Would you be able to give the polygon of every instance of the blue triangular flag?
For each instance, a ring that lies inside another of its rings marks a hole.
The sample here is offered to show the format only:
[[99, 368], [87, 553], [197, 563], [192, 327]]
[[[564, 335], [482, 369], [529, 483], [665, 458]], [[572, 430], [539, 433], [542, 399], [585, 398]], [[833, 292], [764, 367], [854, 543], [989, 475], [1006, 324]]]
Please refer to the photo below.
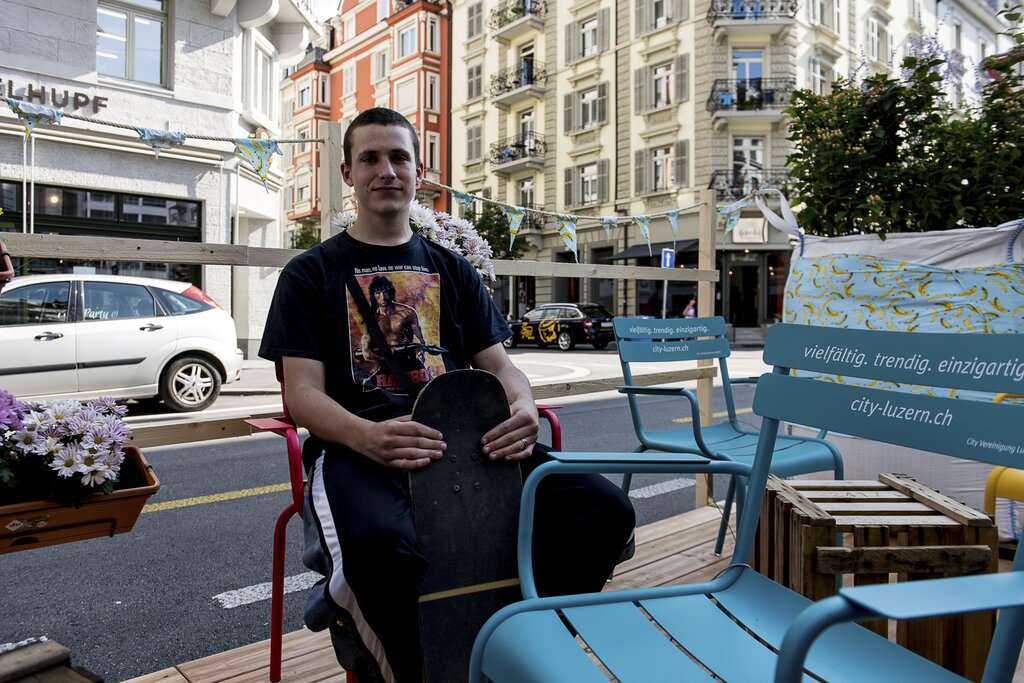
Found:
[[28, 103], [8, 97], [7, 101], [10, 108], [17, 116], [25, 128], [25, 135], [27, 139], [35, 127], [41, 124], [52, 124], [59, 125], [62, 115], [61, 111], [48, 107]]
[[164, 149], [183, 144], [186, 139], [185, 133], [179, 132], [173, 132], [164, 130], [140, 127], [136, 127], [135, 129], [139, 136], [141, 142], [149, 146], [153, 149], [156, 156]]
[[272, 154], [281, 154], [277, 141], [273, 139], [236, 138], [234, 142], [237, 153], [246, 161], [263, 182], [265, 189], [269, 192], [266, 182], [266, 178], [270, 168]]

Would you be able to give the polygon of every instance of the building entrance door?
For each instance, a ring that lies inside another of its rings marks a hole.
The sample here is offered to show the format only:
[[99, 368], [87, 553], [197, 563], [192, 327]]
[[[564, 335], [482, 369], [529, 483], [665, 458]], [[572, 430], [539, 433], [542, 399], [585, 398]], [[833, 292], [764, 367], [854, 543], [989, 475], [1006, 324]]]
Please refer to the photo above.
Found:
[[761, 266], [759, 259], [752, 261], [735, 261], [729, 265], [728, 280], [729, 284], [727, 308], [727, 320], [735, 327], [758, 327], [761, 319]]

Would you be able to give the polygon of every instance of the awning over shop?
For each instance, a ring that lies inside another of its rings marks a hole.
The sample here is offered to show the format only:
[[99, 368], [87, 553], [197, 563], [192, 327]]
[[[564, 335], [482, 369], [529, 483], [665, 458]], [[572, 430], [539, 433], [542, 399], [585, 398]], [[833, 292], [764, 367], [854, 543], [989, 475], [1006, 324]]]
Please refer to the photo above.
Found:
[[[648, 245], [644, 242], [631, 246], [626, 249], [607, 258], [607, 261], [647, 258], [654, 257], [660, 259], [661, 249], [668, 248], [672, 248], [673, 242], [669, 241], [665, 242], [651, 243], [649, 251]], [[675, 245], [677, 255], [685, 251], [691, 250], [698, 242], [698, 240], [676, 240]]]

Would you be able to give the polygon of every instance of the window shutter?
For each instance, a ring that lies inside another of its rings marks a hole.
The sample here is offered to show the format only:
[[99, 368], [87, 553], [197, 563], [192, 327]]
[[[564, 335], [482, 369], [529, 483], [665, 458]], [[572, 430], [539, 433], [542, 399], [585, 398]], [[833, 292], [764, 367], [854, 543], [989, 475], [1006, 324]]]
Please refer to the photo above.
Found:
[[597, 110], [597, 118], [599, 123], [604, 124], [608, 122], [607, 106], [608, 96], [608, 82], [603, 82], [598, 85]]
[[672, 19], [675, 21], [683, 21], [689, 19], [689, 0], [674, 0], [672, 10]]
[[677, 56], [675, 63], [675, 103], [681, 103], [689, 100], [689, 54], [684, 54]]
[[573, 194], [574, 180], [576, 168], [574, 167], [569, 167], [564, 169], [564, 204], [566, 208], [574, 205]]
[[569, 133], [575, 130], [574, 103], [577, 96], [575, 92], [564, 95], [564, 132]]
[[602, 52], [607, 51], [610, 46], [610, 9], [604, 9], [600, 11], [598, 21], [598, 50]]
[[578, 38], [579, 27], [578, 22], [570, 22], [565, 29], [565, 63], [570, 64], [576, 61], [578, 57], [578, 49], [576, 46]]
[[649, 0], [636, 0], [635, 23], [636, 21], [635, 35], [640, 36], [648, 30], [650, 21], [649, 18]]
[[609, 160], [603, 159], [598, 162], [598, 199], [599, 203], [604, 203], [608, 201], [609, 197]]
[[646, 192], [646, 183], [647, 149], [642, 149], [635, 152], [635, 181], [634, 194], [639, 195]]
[[833, 9], [833, 29], [837, 35], [841, 35], [841, 0], [834, 0]]
[[647, 94], [648, 90], [649, 68], [645, 66], [634, 70], [635, 88], [635, 113], [641, 113], [647, 110], [649, 106]]
[[689, 168], [688, 152], [689, 140], [676, 141], [675, 147], [674, 172], [676, 187], [687, 187], [690, 185], [688, 172]]

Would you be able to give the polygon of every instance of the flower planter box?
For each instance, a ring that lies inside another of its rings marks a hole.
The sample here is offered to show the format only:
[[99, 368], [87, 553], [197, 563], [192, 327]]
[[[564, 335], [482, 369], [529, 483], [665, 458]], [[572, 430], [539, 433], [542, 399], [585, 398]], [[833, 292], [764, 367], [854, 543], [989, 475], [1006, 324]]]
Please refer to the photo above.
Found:
[[121, 467], [134, 466], [141, 472], [147, 483], [143, 486], [116, 490], [110, 494], [97, 494], [90, 496], [80, 508], [69, 507], [51, 500], [43, 500], [0, 506], [0, 554], [128, 532], [132, 529], [147, 499], [160, 488], [160, 483], [140, 450], [129, 445], [125, 450], [125, 462]]

